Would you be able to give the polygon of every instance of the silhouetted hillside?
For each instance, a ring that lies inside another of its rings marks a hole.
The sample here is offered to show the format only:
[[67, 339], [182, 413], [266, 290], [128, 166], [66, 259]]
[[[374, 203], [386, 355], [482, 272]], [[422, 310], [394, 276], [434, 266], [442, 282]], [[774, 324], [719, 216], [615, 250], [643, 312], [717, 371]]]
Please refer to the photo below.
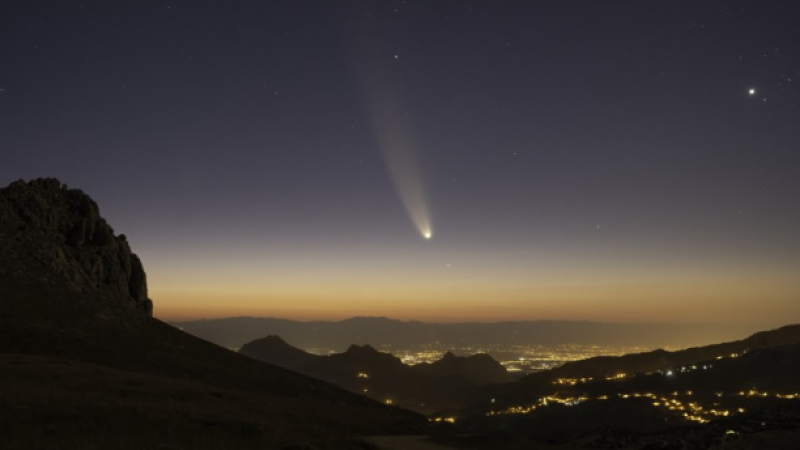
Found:
[[208, 448], [269, 448], [302, 441], [334, 441], [364, 434], [408, 432], [424, 426], [424, 420], [411, 412], [386, 406], [319, 381], [232, 352], [189, 335], [150, 317], [144, 273], [122, 237], [116, 236], [100, 217], [96, 205], [82, 192], [68, 189], [56, 180], [39, 180], [29, 183], [18, 182], [0, 192], [0, 383], [3, 387], [0, 438], [3, 449], [54, 448]]
[[388, 402], [417, 411], [429, 413], [448, 408], [465, 406], [474, 400], [478, 386], [509, 381], [510, 377], [502, 365], [487, 355], [476, 355], [468, 357], [458, 357], [448, 352], [443, 359], [431, 364], [407, 365], [391, 354], [380, 352], [368, 345], [362, 346], [352, 345], [343, 353], [326, 356], [315, 356], [291, 347], [278, 337], [271, 336], [244, 345], [239, 352], [256, 359], [277, 364], [332, 383], [354, 392], [358, 392], [383, 402]]
[[741, 355], [752, 350], [790, 344], [800, 343], [800, 325], [790, 325], [775, 330], [759, 332], [743, 340], [688, 349], [672, 352], [661, 350], [643, 353], [626, 355], [618, 357], [599, 357], [567, 363], [550, 371], [530, 375], [520, 381], [521, 384], [536, 383], [540, 379], [551, 380], [555, 378], [603, 378], [623, 374], [645, 373], [668, 370], [681, 365], [693, 364], [698, 362]]
[[537, 399], [557, 391], [567, 389], [573, 384], [584, 385], [589, 382], [595, 383], [607, 380], [618, 381], [627, 379], [637, 374], [680, 372], [693, 371], [692, 367], [702, 366], [701, 362], [707, 362], [706, 366], [721, 363], [731, 359], [735, 359], [758, 349], [781, 345], [800, 343], [800, 325], [791, 325], [775, 330], [760, 332], [742, 340], [726, 343], [694, 348], [673, 352], [663, 350], [613, 357], [598, 357], [568, 363], [548, 371], [530, 374], [517, 382], [494, 386], [487, 388], [482, 401], [492, 398], [502, 404], [510, 404]]
[[461, 425], [474, 432], [510, 432], [572, 446], [620, 448], [645, 448], [653, 442], [667, 448], [708, 448], [728, 442], [736, 445], [729, 448], [762, 448], [751, 442], [774, 443], [772, 448], [795, 448], [789, 442], [800, 442], [800, 366], [799, 326], [794, 325], [756, 334], [740, 341], [671, 353], [660, 351], [614, 358], [600, 358], [577, 362], [512, 383], [488, 388], [481, 402], [456, 414]]

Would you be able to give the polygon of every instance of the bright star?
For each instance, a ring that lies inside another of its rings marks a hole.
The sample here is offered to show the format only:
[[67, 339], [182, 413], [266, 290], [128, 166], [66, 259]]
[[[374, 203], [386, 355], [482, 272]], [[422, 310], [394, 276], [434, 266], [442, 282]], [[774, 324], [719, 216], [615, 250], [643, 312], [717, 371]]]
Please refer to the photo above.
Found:
[[755, 95], [756, 91], [754, 88], [750, 88], [748, 92], [750, 96], [751, 95]]

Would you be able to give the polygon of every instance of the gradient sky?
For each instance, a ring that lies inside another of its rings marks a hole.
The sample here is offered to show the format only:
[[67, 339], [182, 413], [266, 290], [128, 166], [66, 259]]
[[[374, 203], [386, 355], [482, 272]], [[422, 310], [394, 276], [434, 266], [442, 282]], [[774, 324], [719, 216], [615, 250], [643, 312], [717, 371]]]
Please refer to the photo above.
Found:
[[785, 324], [800, 319], [800, 1], [297, 1], [4, 1], [0, 13], [0, 185], [20, 178], [55, 177], [92, 195], [117, 233], [124, 233], [144, 262], [157, 317], [165, 319], [249, 315], [332, 320], [362, 314], [437, 321], [527, 319]]

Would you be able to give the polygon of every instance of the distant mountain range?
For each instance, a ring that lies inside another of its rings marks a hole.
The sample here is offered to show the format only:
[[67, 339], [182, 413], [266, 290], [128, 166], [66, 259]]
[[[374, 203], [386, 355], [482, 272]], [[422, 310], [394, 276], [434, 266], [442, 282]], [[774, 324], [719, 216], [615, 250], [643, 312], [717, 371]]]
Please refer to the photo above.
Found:
[[278, 336], [269, 336], [243, 345], [239, 352], [250, 357], [305, 374], [384, 402], [388, 402], [423, 413], [430, 413], [449, 408], [467, 406], [472, 399], [478, 386], [508, 382], [512, 380], [503, 366], [486, 354], [479, 354], [467, 357], [459, 357], [448, 352], [438, 361], [428, 364], [407, 365], [391, 354], [379, 352], [369, 345], [362, 346], [352, 345], [346, 352], [324, 356], [313, 355], [290, 346]]
[[697, 324], [624, 324], [577, 321], [528, 321], [485, 323], [427, 323], [415, 321], [402, 321], [381, 317], [356, 317], [340, 321], [314, 321], [304, 322], [274, 318], [234, 317], [232, 318], [169, 322], [174, 326], [201, 338], [228, 348], [238, 348], [251, 341], [270, 335], [279, 336], [291, 345], [305, 350], [322, 348], [340, 352], [344, 351], [351, 345], [371, 345], [377, 348], [408, 349], [434, 343], [450, 348], [481, 348], [488, 345], [513, 346], [536, 345], [573, 344], [615, 346], [687, 347], [731, 340], [758, 330], [742, 326], [714, 327]]

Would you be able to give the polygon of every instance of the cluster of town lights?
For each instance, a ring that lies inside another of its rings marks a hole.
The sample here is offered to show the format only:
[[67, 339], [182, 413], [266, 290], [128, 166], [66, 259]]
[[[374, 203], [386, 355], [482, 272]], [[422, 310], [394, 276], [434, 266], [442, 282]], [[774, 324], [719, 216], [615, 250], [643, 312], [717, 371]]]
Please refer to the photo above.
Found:
[[[649, 399], [652, 407], [665, 408], [676, 413], [680, 413], [684, 419], [699, 423], [708, 423], [715, 418], [745, 413], [745, 408], [738, 408], [734, 411], [726, 409], [706, 408], [696, 401], [680, 401], [679, 396], [693, 396], [693, 391], [686, 391], [682, 393], [675, 391], [669, 398], [652, 393], [621, 393], [616, 396], [621, 399]], [[504, 410], [487, 412], [487, 416], [518, 414], [529, 414], [538, 409], [555, 403], [569, 406], [573, 406], [589, 400], [608, 400], [608, 395], [602, 395], [594, 398], [589, 398], [584, 396], [574, 397], [547, 396], [540, 399], [537, 403], [524, 406], [513, 406]], [[767, 392], [752, 389], [738, 392], [738, 396], [765, 398], [770, 397], [787, 400], [800, 400], [800, 393], [779, 393], [771, 394]], [[714, 394], [720, 398], [725, 395], [721, 391]]]
[[[694, 395], [692, 390], [682, 392], [674, 391], [667, 397], [658, 395], [654, 393], [620, 393], [615, 396], [620, 399], [647, 399], [652, 406], [658, 408], [664, 408], [681, 415], [685, 420], [703, 424], [707, 423], [716, 418], [745, 413], [745, 409], [740, 407], [733, 410], [726, 409], [706, 408], [696, 401], [681, 401], [679, 397], [690, 397]], [[486, 416], [529, 414], [539, 409], [555, 404], [567, 406], [573, 406], [591, 400], [609, 400], [609, 395], [602, 395], [592, 398], [584, 396], [569, 396], [551, 395], [540, 398], [536, 403], [523, 406], [513, 406], [503, 410], [487, 412]], [[772, 397], [785, 400], [800, 400], [800, 393], [771, 393], [764, 391], [760, 391], [754, 388], [747, 391], [740, 391], [732, 395], [743, 397], [752, 397], [763, 398]], [[559, 378], [553, 381], [553, 385], [566, 386], [574, 386], [595, 381], [591, 376], [583, 378]], [[713, 366], [709, 365], [693, 365], [676, 368], [677, 373], [701, 369], [706, 370]], [[437, 423], [455, 423], [456, 418], [451, 416], [436, 416], [428, 420]], [[624, 373], [620, 373], [603, 378], [608, 381], [625, 379], [628, 375]], [[355, 377], [369, 379], [370, 375], [359, 371]], [[717, 357], [717, 359], [740, 357], [736, 352], [729, 355]], [[725, 396], [724, 392], [715, 392], [715, 397], [720, 398]], [[391, 399], [385, 399], [386, 405], [391, 405], [395, 402]], [[673, 376], [673, 371], [662, 372], [668, 376]]]
[[488, 411], [487, 416], [503, 415], [510, 414], [528, 414], [540, 408], [548, 406], [552, 404], [559, 404], [567, 406], [573, 406], [588, 400], [590, 399], [584, 396], [576, 397], [545, 396], [539, 399], [538, 403], [525, 406], [514, 406], [502, 411]]
[[444, 417], [439, 416], [428, 419], [430, 422], [439, 423], [455, 423], [456, 420], [455, 417], [450, 416]]

